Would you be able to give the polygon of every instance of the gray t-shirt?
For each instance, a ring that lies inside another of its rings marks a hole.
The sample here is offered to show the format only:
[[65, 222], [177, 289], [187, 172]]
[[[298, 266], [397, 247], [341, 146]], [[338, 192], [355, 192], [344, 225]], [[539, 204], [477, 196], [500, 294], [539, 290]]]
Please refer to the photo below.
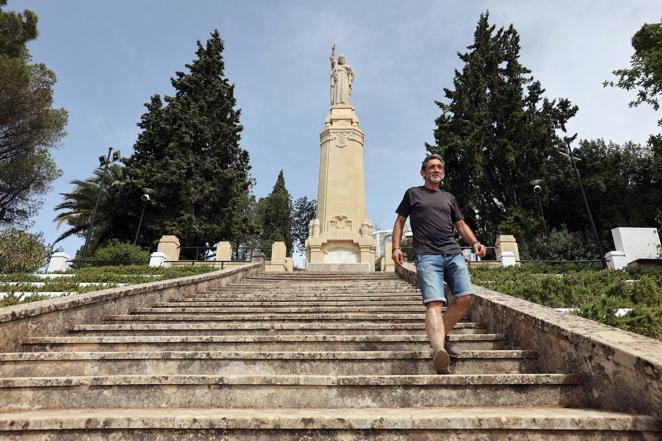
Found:
[[463, 216], [456, 198], [450, 193], [443, 190], [432, 190], [422, 186], [410, 188], [406, 191], [402, 201], [396, 210], [398, 214], [405, 217], [409, 216], [413, 235], [413, 246], [415, 255], [428, 255], [433, 254], [452, 255], [461, 254], [461, 249], [454, 238], [454, 222], [462, 220]]

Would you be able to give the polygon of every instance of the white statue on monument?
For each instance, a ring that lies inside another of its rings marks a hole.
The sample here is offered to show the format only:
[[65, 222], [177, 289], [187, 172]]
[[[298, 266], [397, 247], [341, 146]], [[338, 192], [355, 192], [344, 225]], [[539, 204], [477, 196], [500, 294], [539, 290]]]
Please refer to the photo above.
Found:
[[349, 65], [345, 64], [345, 57], [341, 53], [336, 61], [335, 46], [333, 44], [330, 60], [331, 64], [330, 89], [331, 105], [344, 104], [349, 104], [349, 96], [351, 93], [352, 85], [355, 75], [354, 71]]

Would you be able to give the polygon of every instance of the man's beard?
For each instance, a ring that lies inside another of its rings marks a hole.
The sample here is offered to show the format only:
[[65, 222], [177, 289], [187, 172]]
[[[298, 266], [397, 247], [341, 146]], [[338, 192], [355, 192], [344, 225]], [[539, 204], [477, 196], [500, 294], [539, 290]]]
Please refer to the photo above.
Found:
[[425, 180], [431, 183], [435, 184], [439, 184], [442, 182], [443, 178], [442, 176], [436, 177], [429, 175], [430, 176], [426, 176]]

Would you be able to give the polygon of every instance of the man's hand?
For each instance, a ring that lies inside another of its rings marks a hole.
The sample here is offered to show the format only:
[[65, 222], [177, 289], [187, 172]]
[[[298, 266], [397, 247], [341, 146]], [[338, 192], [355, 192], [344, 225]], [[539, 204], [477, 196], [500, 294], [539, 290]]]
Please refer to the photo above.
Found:
[[475, 243], [472, 247], [474, 253], [481, 258], [485, 257], [487, 251], [486, 246], [480, 243]]
[[392, 253], [392, 259], [395, 263], [397, 265], [402, 265], [404, 259], [402, 251], [398, 248], [399, 249], [394, 249]]

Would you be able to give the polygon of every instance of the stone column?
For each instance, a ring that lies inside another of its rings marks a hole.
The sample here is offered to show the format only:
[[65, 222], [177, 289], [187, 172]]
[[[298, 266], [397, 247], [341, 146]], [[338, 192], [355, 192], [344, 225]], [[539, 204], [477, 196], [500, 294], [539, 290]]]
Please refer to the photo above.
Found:
[[225, 241], [217, 243], [216, 250], [216, 261], [223, 261], [228, 262], [232, 260], [232, 247], [230, 242]]
[[500, 261], [502, 260], [502, 254], [507, 251], [512, 252], [516, 262], [516, 264], [519, 264], [520, 258], [517, 242], [513, 235], [501, 235], [497, 237], [496, 246], [496, 259]]
[[272, 246], [272, 251], [271, 260], [265, 263], [265, 272], [280, 272], [287, 271], [288, 269], [286, 253], [287, 252], [286, 247], [284, 242], [274, 242]]
[[69, 255], [64, 252], [56, 252], [52, 254], [52, 255], [47, 268], [47, 273], [59, 272], [63, 272], [68, 270], [69, 266], [68, 262], [71, 260]]
[[163, 236], [158, 243], [157, 252], [165, 253], [167, 261], [179, 261], [180, 251], [180, 243], [179, 239], [175, 236], [171, 235]]
[[392, 259], [392, 245], [391, 241], [387, 241], [384, 245], [384, 265], [382, 271], [393, 272], [395, 271], [395, 264]]

